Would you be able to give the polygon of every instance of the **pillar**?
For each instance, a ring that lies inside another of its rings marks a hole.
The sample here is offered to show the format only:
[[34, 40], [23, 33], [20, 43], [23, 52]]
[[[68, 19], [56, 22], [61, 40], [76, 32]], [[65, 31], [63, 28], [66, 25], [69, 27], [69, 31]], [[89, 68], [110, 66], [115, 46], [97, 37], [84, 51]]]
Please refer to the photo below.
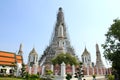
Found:
[[66, 71], [66, 67], [64, 61], [61, 65], [61, 77], [65, 78]]
[[19, 66], [17, 62], [17, 70], [16, 75], [18, 78], [19, 74]]
[[103, 75], [103, 70], [101, 66], [100, 70], [101, 68], [101, 75]]
[[29, 66], [29, 74], [31, 74], [31, 68], [33, 67]]
[[95, 74], [94, 69], [94, 67], [92, 67], [92, 71], [93, 75]]
[[97, 66], [96, 69], [97, 75], [99, 75], [99, 71]]
[[38, 66], [36, 64], [34, 67], [34, 74], [37, 74], [37, 70]]
[[22, 64], [21, 63], [17, 63], [17, 71], [15, 73], [16, 76], [20, 76], [22, 74], [20, 74], [22, 66]]
[[106, 68], [104, 66], [104, 75], [106, 75]]
[[17, 70], [16, 75], [18, 78], [19, 74], [19, 68], [17, 66]]
[[87, 66], [87, 75], [89, 75], [89, 66]]
[[76, 66], [72, 65], [72, 75], [76, 74], [75, 73], [75, 67]]
[[45, 66], [42, 66], [42, 71], [41, 75], [44, 75], [44, 72]]
[[54, 68], [53, 63], [51, 66], [51, 70], [53, 73]]

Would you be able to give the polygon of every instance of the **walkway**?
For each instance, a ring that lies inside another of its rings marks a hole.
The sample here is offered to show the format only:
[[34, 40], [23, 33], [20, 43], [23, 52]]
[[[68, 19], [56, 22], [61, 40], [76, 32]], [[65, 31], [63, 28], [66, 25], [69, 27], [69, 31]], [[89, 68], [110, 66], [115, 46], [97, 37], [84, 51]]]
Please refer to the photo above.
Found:
[[[106, 76], [96, 76], [96, 80], [106, 80], [105, 77]], [[83, 80], [84, 79], [89, 80], [93, 80], [92, 76], [86, 76], [81, 79]], [[70, 79], [73, 80], [79, 80], [76, 78], [72, 78], [74, 79]]]
[[[106, 80], [105, 77], [106, 76], [96, 76], [96, 80]], [[81, 79], [83, 80], [84, 79], [89, 80], [93, 80], [92, 76], [86, 76]], [[61, 79], [60, 76], [55, 76], [57, 77], [53, 80], [67, 80], [65, 79]], [[79, 80], [76, 78], [71, 78], [73, 79], [69, 79], [72, 80]]]

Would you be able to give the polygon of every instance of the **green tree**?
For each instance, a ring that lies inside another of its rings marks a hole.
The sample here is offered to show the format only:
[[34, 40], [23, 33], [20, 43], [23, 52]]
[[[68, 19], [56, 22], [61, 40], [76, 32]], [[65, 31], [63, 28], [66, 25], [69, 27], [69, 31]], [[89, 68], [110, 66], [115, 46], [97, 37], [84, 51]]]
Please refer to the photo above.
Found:
[[[116, 72], [118, 76], [117, 78], [119, 78], [119, 80], [120, 80], [120, 61], [119, 63], [120, 59], [120, 20], [118, 19], [113, 20], [114, 23], [112, 24], [108, 31], [105, 35], [106, 36], [106, 40], [104, 44], [102, 44], [102, 46], [104, 49], [104, 54], [105, 58], [111, 62], [112, 62], [112, 67]], [[116, 78], [116, 75], [115, 76]]]
[[78, 62], [76, 58], [70, 54], [68, 53], [60, 53], [62, 54], [58, 54], [54, 59], [53, 57], [52, 62], [55, 66], [55, 64], [60, 64], [58, 65], [62, 64], [63, 61], [66, 65], [67, 64], [74, 65], [72, 64], [77, 65], [78, 63]]

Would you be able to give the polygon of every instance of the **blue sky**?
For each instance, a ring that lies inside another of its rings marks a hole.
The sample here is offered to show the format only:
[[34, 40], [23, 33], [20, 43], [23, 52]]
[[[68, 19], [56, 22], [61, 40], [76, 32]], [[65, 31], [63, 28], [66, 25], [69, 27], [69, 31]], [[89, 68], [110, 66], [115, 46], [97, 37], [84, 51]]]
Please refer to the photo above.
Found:
[[[91, 54], [92, 60], [94, 63], [96, 59], [96, 55], [95, 44], [98, 43], [99, 45], [102, 56], [103, 50], [101, 46], [101, 44], [103, 44], [105, 40], [105, 36], [104, 35], [107, 31], [110, 26], [113, 22], [113, 19], [120, 17], [120, 9], [119, 11], [120, 5], [119, 6], [120, 1], [118, 0], [0, 0], [0, 38], [0, 50], [5, 51], [13, 52], [17, 52], [19, 48], [20, 43], [24, 44], [23, 45], [23, 49], [24, 55], [23, 53], [25, 63], [27, 63], [28, 58], [27, 60], [29, 54], [34, 46], [36, 50], [39, 55], [40, 56], [48, 45], [49, 45], [50, 40], [52, 35], [53, 29], [55, 25], [57, 12], [59, 7], [62, 7], [64, 12], [65, 20], [70, 38], [71, 44], [74, 48], [77, 55], [81, 58], [81, 54], [83, 53], [85, 46]], [[102, 57], [103, 61], [106, 66], [108, 66], [105, 61], [103, 57]]]

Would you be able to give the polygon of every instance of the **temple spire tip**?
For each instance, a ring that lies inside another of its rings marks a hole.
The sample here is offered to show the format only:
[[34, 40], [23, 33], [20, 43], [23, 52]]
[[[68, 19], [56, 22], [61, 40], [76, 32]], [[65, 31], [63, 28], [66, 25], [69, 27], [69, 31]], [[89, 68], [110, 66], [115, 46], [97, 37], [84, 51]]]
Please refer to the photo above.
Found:
[[59, 7], [59, 11], [62, 11], [62, 7]]

